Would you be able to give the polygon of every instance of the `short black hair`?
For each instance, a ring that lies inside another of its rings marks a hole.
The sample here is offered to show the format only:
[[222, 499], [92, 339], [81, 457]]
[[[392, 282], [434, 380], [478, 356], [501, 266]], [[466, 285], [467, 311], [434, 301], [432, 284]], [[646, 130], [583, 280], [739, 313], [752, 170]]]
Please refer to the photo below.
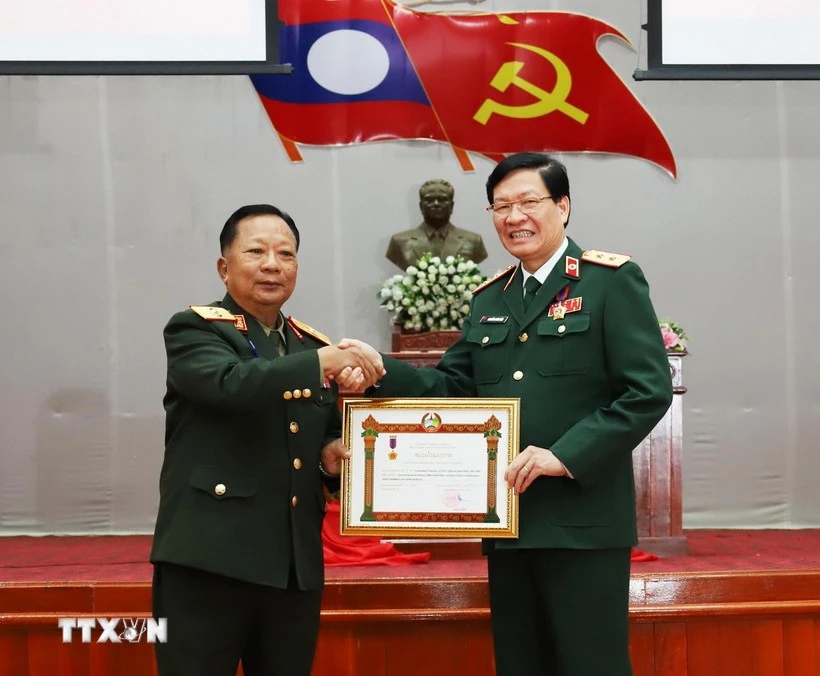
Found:
[[[515, 171], [523, 169], [537, 170], [545, 187], [555, 202], [565, 196], [570, 200], [570, 189], [568, 175], [565, 165], [549, 154], [537, 152], [520, 152], [508, 156], [499, 162], [488, 177], [486, 184], [486, 190], [488, 201], [492, 205], [494, 189], [506, 176]], [[568, 215], [567, 224], [570, 220]]]
[[299, 232], [293, 219], [289, 214], [275, 206], [267, 204], [258, 204], [254, 205], [246, 205], [239, 208], [228, 218], [223, 227], [219, 237], [221, 253], [224, 255], [227, 250], [232, 244], [236, 237], [238, 224], [243, 220], [250, 217], [262, 215], [270, 215], [279, 217], [286, 223], [292, 232], [295, 238], [297, 252], [300, 244], [300, 237]]

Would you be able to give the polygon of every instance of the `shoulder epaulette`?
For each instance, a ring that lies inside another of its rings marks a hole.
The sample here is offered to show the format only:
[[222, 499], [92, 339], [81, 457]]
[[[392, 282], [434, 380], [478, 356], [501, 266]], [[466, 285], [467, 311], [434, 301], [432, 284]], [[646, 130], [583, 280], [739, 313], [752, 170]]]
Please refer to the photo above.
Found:
[[472, 295], [475, 295], [497, 281], [501, 279], [515, 269], [518, 265], [511, 265], [506, 269], [498, 273], [493, 277], [487, 280], [473, 290]]
[[235, 322], [235, 315], [221, 307], [215, 306], [189, 306], [192, 311], [208, 321], [226, 321]]
[[328, 345], [332, 344], [332, 341], [325, 335], [308, 325], [294, 318], [289, 316], [287, 320], [289, 324], [301, 341], [301, 334], [303, 333], [308, 335], [318, 341]]
[[630, 260], [631, 256], [594, 250], [586, 250], [581, 257], [583, 261], [605, 266], [610, 267], [617, 268]]
[[244, 315], [240, 314], [234, 314], [223, 308], [218, 306], [189, 306], [190, 309], [203, 318], [208, 321], [228, 322], [232, 322], [239, 331], [243, 332], [247, 332], [247, 326]]

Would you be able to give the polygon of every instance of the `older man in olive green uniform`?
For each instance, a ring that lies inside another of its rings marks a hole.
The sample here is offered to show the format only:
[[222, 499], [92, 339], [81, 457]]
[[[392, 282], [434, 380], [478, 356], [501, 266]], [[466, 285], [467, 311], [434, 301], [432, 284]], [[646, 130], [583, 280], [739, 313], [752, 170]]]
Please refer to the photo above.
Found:
[[424, 182], [419, 191], [420, 200], [419, 205], [424, 219], [423, 223], [415, 228], [397, 233], [392, 236], [385, 256], [404, 271], [426, 253], [430, 253], [443, 259], [448, 256], [460, 256], [464, 259], [479, 263], [486, 259], [488, 255], [481, 235], [452, 225], [450, 221], [454, 205], [454, 188], [450, 183], [442, 179], [435, 179]]
[[437, 368], [416, 368], [386, 357], [387, 376], [381, 381], [378, 396], [439, 396], [520, 397], [520, 450], [504, 477], [519, 496], [519, 538], [487, 540], [491, 613], [498, 676], [627, 676], [632, 673], [628, 653], [628, 591], [631, 547], [637, 540], [631, 452], [665, 414], [673, 397], [667, 359], [643, 273], [628, 257], [581, 250], [564, 232], [570, 213], [569, 182], [563, 165], [543, 153], [520, 153], [502, 160], [486, 182], [496, 231], [504, 247], [520, 261], [476, 291], [460, 340], [447, 350]]
[[174, 315], [163, 331], [167, 353], [166, 446], [160, 481], [160, 502], [151, 557], [154, 564], [153, 615], [168, 619], [168, 642], [155, 645], [159, 676], [234, 676], [241, 660], [245, 676], [309, 676], [317, 638], [323, 578], [321, 529], [325, 504], [321, 474], [338, 474], [340, 459], [348, 455], [339, 438], [340, 420], [334, 376], [346, 385], [367, 384], [382, 375], [380, 359], [367, 348], [349, 356], [311, 328], [281, 314], [281, 307], [295, 289], [299, 232], [290, 216], [270, 204], [239, 208], [227, 221], [220, 237], [222, 252], [217, 268], [228, 292], [221, 303], [192, 308]]

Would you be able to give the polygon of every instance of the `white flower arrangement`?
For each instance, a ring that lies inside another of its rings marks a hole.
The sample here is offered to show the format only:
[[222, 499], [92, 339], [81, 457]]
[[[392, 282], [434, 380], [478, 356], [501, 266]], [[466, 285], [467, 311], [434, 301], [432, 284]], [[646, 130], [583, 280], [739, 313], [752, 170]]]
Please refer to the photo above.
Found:
[[427, 253], [406, 269], [405, 273], [392, 276], [383, 283], [378, 295], [383, 308], [393, 313], [393, 320], [406, 332], [421, 332], [460, 329], [470, 310], [470, 301], [474, 290], [487, 279], [477, 264], [461, 257], [447, 256], [443, 261], [437, 256]]

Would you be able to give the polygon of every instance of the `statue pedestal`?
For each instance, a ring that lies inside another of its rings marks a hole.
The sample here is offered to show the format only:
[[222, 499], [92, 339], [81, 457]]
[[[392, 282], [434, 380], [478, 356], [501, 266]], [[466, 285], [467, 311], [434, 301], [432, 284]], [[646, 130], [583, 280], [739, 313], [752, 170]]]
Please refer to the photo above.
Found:
[[411, 333], [403, 332], [398, 325], [392, 324], [392, 351], [396, 353], [435, 350], [441, 353], [458, 339], [462, 331], [458, 330], [433, 331], [421, 333]]

